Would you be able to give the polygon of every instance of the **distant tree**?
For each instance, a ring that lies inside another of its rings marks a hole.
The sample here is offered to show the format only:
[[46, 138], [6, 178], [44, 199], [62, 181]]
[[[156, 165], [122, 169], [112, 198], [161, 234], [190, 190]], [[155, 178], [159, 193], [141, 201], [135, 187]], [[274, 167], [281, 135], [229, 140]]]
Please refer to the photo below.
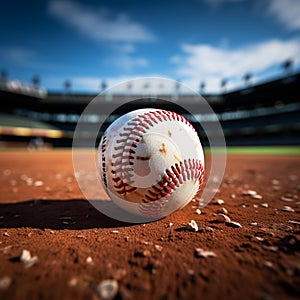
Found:
[[41, 83], [40, 77], [38, 75], [34, 75], [36, 76], [33, 76], [31, 80], [33, 87], [38, 88], [40, 85], [40, 81]]
[[228, 80], [225, 78], [221, 80], [221, 85], [220, 83], [221, 87], [222, 92], [225, 92], [227, 83], [228, 83]]
[[70, 92], [71, 86], [71, 81], [67, 79], [68, 80], [65, 80], [63, 85], [64, 85], [65, 92], [68, 94]]
[[8, 72], [7, 71], [3, 69], [2, 71], [1, 69], [0, 76], [0, 82], [7, 82], [8, 78]]
[[206, 85], [206, 84], [203, 80], [200, 84], [200, 92], [201, 94], [204, 92]]
[[100, 83], [101, 89], [102, 92], [107, 89], [107, 85], [108, 86], [106, 81], [104, 80], [102, 80], [101, 85]]
[[246, 73], [243, 77], [244, 82], [246, 86], [249, 86], [251, 82], [252, 76], [252, 74], [248, 72], [249, 73]]
[[285, 60], [282, 64], [282, 68], [287, 75], [291, 73], [292, 71], [293, 63], [294, 63], [292, 59], [289, 59]]

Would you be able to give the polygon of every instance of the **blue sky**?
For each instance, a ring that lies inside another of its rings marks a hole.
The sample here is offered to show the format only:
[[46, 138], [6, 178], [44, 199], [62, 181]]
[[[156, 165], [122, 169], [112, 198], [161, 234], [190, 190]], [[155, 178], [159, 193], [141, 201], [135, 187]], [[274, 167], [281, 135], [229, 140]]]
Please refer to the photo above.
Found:
[[0, 19], [1, 42], [0, 47], [0, 68], [8, 71], [9, 79], [29, 82], [34, 75], [40, 75], [42, 86], [50, 90], [62, 90], [64, 80], [69, 79], [72, 84], [72, 90], [94, 92], [99, 91], [100, 82], [104, 79], [111, 86], [128, 79], [146, 76], [160, 76], [181, 81], [191, 88], [198, 90], [201, 81], [206, 81], [206, 92], [220, 92], [220, 81], [224, 78], [228, 78], [228, 88], [236, 88], [243, 85], [242, 77], [247, 72], [253, 73], [253, 82], [263, 81], [283, 73], [280, 66], [284, 60], [290, 58], [294, 60], [294, 69], [299, 69], [300, 61], [300, 0], [202, 0], [180, 1], [104, 1], [60, 0], [37, 1], [5, 1], [1, 4]]

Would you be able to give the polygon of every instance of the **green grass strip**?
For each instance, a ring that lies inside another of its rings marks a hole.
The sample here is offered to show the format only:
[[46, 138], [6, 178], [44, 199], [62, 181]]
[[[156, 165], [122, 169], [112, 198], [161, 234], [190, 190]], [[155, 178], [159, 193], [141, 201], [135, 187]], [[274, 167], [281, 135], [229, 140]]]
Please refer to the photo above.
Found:
[[226, 149], [222, 148], [205, 148], [204, 151], [206, 153], [211, 153], [209, 152], [217, 153], [221, 154], [227, 152], [227, 154], [231, 154], [252, 155], [264, 155], [262, 154], [269, 155], [300, 155], [300, 146], [243, 146], [239, 147], [227, 147]]

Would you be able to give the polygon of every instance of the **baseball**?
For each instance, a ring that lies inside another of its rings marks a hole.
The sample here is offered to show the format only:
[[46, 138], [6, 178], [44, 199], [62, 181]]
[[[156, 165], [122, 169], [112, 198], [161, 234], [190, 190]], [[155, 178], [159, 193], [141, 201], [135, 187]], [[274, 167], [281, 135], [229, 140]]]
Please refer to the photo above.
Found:
[[118, 206], [130, 213], [152, 219], [162, 218], [183, 207], [191, 201], [200, 190], [204, 176], [204, 153], [198, 136], [193, 126], [182, 116], [174, 112], [158, 109], [139, 109], [123, 115], [110, 125], [102, 137], [98, 149], [97, 160], [98, 170], [102, 184], [111, 200]]

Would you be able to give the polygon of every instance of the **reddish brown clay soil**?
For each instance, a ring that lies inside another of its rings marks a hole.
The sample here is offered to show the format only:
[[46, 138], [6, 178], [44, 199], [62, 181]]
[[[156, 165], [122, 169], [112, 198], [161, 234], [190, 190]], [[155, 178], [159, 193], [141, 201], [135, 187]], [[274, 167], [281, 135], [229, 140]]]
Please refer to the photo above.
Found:
[[[201, 209], [202, 214], [196, 214], [197, 203], [192, 202], [186, 207], [159, 221], [145, 224], [126, 224], [111, 219], [97, 211], [82, 195], [74, 178], [70, 151], [51, 151], [29, 152], [25, 151], [2, 151], [0, 157], [0, 299], [100, 299], [98, 284], [105, 279], [115, 279], [118, 284], [118, 292], [114, 299], [300, 299], [300, 199], [299, 194], [300, 156], [244, 156], [232, 155], [228, 157], [226, 173], [219, 191], [209, 205]], [[226, 208], [232, 221], [240, 223], [242, 227], [234, 228], [225, 223], [216, 223], [216, 214], [222, 207]], [[25, 248], [35, 257], [31, 266], [21, 261], [19, 257]], [[200, 231], [194, 232], [185, 229], [181, 226], [193, 219], [197, 222]], [[212, 251], [216, 256], [203, 258], [195, 255], [196, 248]], [[256, 199], [242, 193], [251, 190], [256, 191], [263, 199]], [[225, 200], [221, 206], [215, 202], [219, 199]]]

